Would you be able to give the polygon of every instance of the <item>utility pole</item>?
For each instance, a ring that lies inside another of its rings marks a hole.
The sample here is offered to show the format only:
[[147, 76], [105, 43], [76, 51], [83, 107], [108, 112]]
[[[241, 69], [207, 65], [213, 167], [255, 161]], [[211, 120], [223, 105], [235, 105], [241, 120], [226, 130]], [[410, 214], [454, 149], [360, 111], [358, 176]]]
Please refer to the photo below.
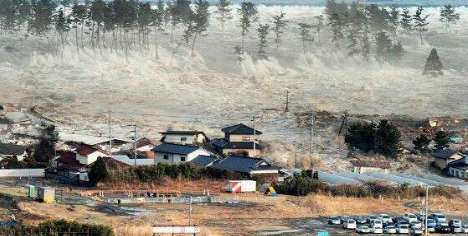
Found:
[[189, 203], [189, 226], [193, 225], [192, 224], [192, 196], [190, 196]]
[[256, 137], [255, 122], [255, 114], [252, 118], [252, 121], [251, 119], [253, 126], [253, 155], [256, 156]]
[[285, 111], [286, 113], [289, 112], [289, 92], [290, 91], [286, 90], [286, 100]]
[[112, 136], [111, 119], [111, 112], [109, 109], [108, 114], [108, 127], [109, 143], [109, 155], [112, 156]]
[[309, 157], [311, 157], [312, 151], [312, 142], [313, 132], [313, 128], [315, 121], [315, 116], [313, 112], [311, 114], [310, 126], [309, 133]]
[[429, 187], [430, 186], [426, 185], [426, 189], [425, 202], [425, 231], [424, 231], [426, 236], [428, 235], [428, 230], [427, 232], [428, 228], [427, 226], [428, 216], [428, 206], [429, 202], [428, 204], [429, 191]]
[[137, 137], [137, 126], [138, 125], [134, 124], [134, 141], [133, 146], [134, 162], [134, 167], [136, 167], [137, 153], [136, 147]]

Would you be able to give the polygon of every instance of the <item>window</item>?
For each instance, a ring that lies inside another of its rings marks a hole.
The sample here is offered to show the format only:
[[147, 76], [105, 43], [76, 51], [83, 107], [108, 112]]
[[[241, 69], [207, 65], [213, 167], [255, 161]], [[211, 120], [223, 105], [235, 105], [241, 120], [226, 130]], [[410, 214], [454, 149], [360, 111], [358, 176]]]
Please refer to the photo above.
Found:
[[180, 161], [183, 162], [187, 161], [186, 160], [186, 157], [180, 157]]
[[187, 141], [187, 137], [181, 137], [181, 141], [183, 142]]
[[169, 156], [165, 154], [163, 157], [164, 160], [168, 160], [169, 158]]

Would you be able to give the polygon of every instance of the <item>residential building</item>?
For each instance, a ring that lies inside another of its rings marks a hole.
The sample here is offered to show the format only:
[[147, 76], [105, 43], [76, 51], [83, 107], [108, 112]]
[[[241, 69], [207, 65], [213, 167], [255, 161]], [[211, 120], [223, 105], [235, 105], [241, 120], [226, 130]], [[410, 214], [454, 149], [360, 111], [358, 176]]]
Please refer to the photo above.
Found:
[[463, 158], [452, 162], [448, 164], [448, 173], [450, 176], [466, 180], [468, 180], [468, 155], [464, 155], [463, 153]]
[[212, 166], [215, 162], [219, 160], [216, 156], [212, 155], [211, 156], [203, 155], [199, 155], [189, 162], [195, 166], [204, 168]]
[[374, 172], [382, 172], [387, 173], [390, 168], [390, 163], [386, 161], [374, 161], [356, 160], [352, 160], [350, 161], [353, 167], [353, 172], [361, 174], [365, 173]]
[[27, 147], [18, 145], [6, 143], [0, 143], [0, 160], [10, 157], [15, 157], [20, 161], [22, 161], [27, 155]]
[[280, 168], [276, 166], [272, 165], [265, 160], [261, 158], [248, 157], [244, 156], [235, 156], [231, 155], [227, 157], [216, 162], [212, 164], [213, 167], [218, 169], [223, 170], [246, 174], [251, 175], [249, 176], [256, 175], [278, 175]]
[[442, 170], [446, 168], [448, 164], [454, 161], [458, 160], [462, 158], [462, 154], [461, 153], [451, 149], [446, 149], [438, 150], [431, 155], [434, 157], [434, 161], [433, 162], [436, 167]]
[[238, 155], [254, 157], [260, 155], [262, 150], [263, 150], [263, 146], [259, 142], [258, 137], [263, 133], [248, 126], [241, 123], [239, 124], [223, 128], [222, 130], [224, 133], [224, 138], [218, 139], [213, 140], [212, 144], [213, 148], [224, 155]]
[[153, 150], [156, 159], [155, 163], [179, 164], [182, 163], [189, 162], [199, 156], [211, 156], [212, 154], [204, 148], [198, 146], [192, 145], [184, 145], [168, 143], [162, 143], [154, 148]]
[[95, 162], [99, 157], [103, 157], [107, 156], [104, 152], [99, 150], [96, 148], [89, 145], [82, 144], [76, 151], [77, 155], [76, 159], [80, 162], [78, 163], [80, 163], [84, 165], [89, 165]]
[[201, 131], [177, 131], [169, 130], [161, 133], [163, 136], [160, 142], [167, 143], [186, 145], [191, 145], [204, 146], [208, 141], [208, 139], [205, 133]]

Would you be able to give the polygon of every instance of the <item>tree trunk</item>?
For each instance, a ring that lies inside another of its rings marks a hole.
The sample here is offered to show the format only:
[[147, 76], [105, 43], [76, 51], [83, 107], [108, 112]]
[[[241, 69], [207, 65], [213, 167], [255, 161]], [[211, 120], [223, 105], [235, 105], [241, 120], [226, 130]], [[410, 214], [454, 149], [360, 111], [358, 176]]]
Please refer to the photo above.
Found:
[[196, 39], [198, 35], [198, 33], [195, 33], [194, 37], [193, 38], [191, 50], [191, 55], [193, 58], [194, 54], [195, 46]]

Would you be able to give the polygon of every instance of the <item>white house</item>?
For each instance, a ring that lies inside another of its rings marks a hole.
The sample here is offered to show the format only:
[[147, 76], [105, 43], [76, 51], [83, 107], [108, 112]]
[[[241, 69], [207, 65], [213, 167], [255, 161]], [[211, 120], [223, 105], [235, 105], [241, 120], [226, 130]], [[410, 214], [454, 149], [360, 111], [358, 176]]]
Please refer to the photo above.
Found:
[[89, 165], [95, 162], [99, 157], [103, 157], [107, 156], [107, 155], [95, 148], [87, 145], [83, 145], [78, 148], [76, 158], [79, 162], [81, 164], [85, 165]]
[[208, 142], [208, 139], [204, 132], [200, 131], [167, 131], [161, 133], [163, 136], [160, 142], [167, 143], [186, 145], [196, 145], [201, 146]]
[[162, 143], [154, 148], [153, 151], [155, 154], [155, 163], [179, 164], [185, 162], [189, 162], [199, 156], [208, 156], [213, 155], [208, 151], [202, 147], [191, 145], [185, 145], [166, 143]]

